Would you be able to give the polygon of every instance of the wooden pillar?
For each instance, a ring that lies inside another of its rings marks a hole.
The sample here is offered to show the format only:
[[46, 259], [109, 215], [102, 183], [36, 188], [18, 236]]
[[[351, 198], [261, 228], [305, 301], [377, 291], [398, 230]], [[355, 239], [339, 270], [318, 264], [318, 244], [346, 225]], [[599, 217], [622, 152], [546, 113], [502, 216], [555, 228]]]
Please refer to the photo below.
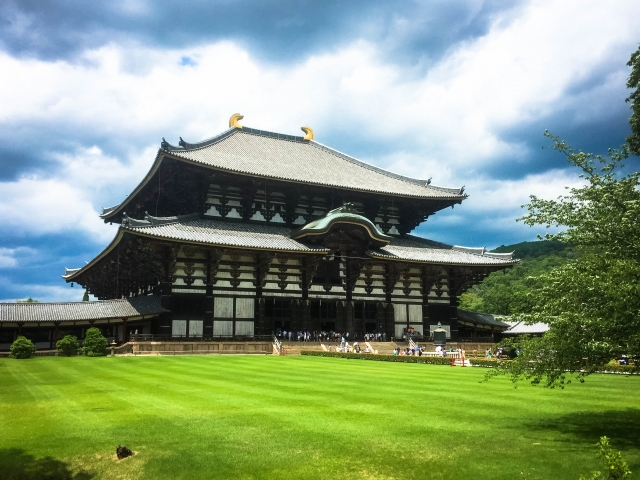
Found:
[[388, 339], [389, 339], [393, 336], [395, 341], [395, 335], [395, 318], [393, 304], [389, 302], [385, 304], [385, 311], [384, 309], [385, 317], [385, 332]]
[[376, 310], [376, 332], [386, 333], [387, 338], [388, 342], [390, 338], [385, 328], [386, 320], [385, 321], [386, 316], [385, 303], [383, 302], [378, 302]]
[[[336, 331], [346, 336], [346, 325], [345, 318], [346, 320], [344, 309], [345, 311], [344, 302], [342, 301], [336, 301]], [[328, 301], [334, 301], [332, 300], [325, 300]]]
[[457, 309], [459, 302], [457, 295], [458, 289], [458, 279], [455, 275], [453, 269], [450, 268], [448, 278], [448, 291], [450, 303], [450, 318], [451, 340], [456, 342], [458, 339], [458, 332]]
[[301, 300], [300, 305], [300, 312], [301, 322], [303, 326], [303, 330], [316, 330], [316, 328], [311, 326], [310, 309], [310, 302], [308, 298]]
[[172, 283], [169, 281], [165, 281], [160, 283], [161, 301], [161, 306], [170, 312], [161, 313], [159, 321], [159, 335], [171, 335], [173, 302], [172, 301]]
[[351, 300], [346, 300], [344, 307], [345, 329], [349, 334], [349, 341], [355, 340], [355, 315], [354, 302]]
[[291, 329], [294, 333], [303, 329], [301, 324], [299, 303], [297, 299], [292, 299], [290, 305], [290, 320]]
[[272, 332], [268, 331], [265, 319], [265, 302], [264, 298], [260, 295], [259, 297], [256, 297], [255, 312], [255, 319], [257, 327], [257, 331], [259, 335], [268, 335]]
[[206, 288], [205, 309], [203, 327], [203, 337], [213, 337], [213, 310], [214, 306], [213, 287], [213, 283], [207, 283]]
[[56, 348], [56, 344], [58, 340], [59, 328], [59, 323], [61, 322], [55, 322], [54, 324], [54, 328], [51, 347], [52, 349]]
[[127, 341], [127, 318], [123, 318], [123, 322], [122, 327], [123, 328], [122, 339], [123, 343], [126, 343]]
[[256, 270], [255, 275], [256, 279], [255, 283], [256, 293], [256, 307], [255, 316], [260, 334], [263, 335], [268, 335], [274, 333], [271, 329], [273, 326], [267, 324], [265, 316], [265, 300], [263, 296], [263, 290], [274, 254], [271, 252], [259, 252], [256, 261]]

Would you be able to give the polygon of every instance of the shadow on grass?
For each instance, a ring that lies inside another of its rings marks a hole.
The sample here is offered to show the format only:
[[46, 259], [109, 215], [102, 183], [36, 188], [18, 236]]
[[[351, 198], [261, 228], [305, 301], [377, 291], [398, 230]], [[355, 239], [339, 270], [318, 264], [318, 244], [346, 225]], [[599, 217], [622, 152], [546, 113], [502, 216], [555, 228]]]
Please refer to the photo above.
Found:
[[564, 434], [574, 435], [595, 444], [602, 435], [610, 438], [612, 444], [621, 449], [630, 448], [640, 448], [640, 409], [629, 409], [622, 410], [613, 410], [602, 412], [577, 412], [556, 417], [528, 425], [529, 429], [554, 430]]
[[20, 449], [0, 449], [0, 477], [4, 480], [87, 480], [91, 479], [95, 476], [85, 471], [84, 470], [74, 474], [66, 463], [51, 457], [45, 457], [37, 459], [33, 456]]

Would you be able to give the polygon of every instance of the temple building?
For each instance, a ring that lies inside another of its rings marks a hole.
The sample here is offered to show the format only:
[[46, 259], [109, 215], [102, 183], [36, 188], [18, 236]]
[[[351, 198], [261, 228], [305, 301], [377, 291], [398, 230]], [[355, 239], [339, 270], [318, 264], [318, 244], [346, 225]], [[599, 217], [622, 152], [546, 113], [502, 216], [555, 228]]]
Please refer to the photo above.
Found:
[[181, 139], [176, 147], [163, 140], [149, 172], [120, 204], [103, 210], [103, 221], [120, 224], [114, 239], [102, 252], [80, 269], [66, 269], [64, 281], [80, 285], [103, 302], [154, 296], [157, 306], [150, 317], [122, 317], [110, 325], [120, 341], [133, 331], [147, 334], [201, 338], [252, 337], [287, 331], [334, 331], [357, 339], [366, 333], [381, 332], [389, 339], [402, 337], [410, 328], [428, 337], [440, 321], [452, 340], [488, 335], [485, 323], [477, 330], [471, 318], [458, 318], [458, 296], [491, 272], [514, 265], [513, 255], [489, 253], [485, 249], [452, 246], [410, 234], [437, 211], [459, 204], [468, 197], [462, 188], [445, 188], [380, 169], [315, 141], [312, 128], [304, 127], [305, 137], [280, 134], [240, 126], [241, 114], [232, 115], [228, 130], [203, 142], [190, 143]]

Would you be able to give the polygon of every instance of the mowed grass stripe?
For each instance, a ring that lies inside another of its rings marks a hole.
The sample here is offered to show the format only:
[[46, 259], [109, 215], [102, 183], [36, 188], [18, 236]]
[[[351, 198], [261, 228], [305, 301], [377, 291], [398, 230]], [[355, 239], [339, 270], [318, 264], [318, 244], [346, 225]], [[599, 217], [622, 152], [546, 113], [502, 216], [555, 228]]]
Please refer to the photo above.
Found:
[[[92, 468], [99, 478], [117, 478], [119, 470], [127, 478], [330, 478], [347, 475], [376, 478], [492, 478], [499, 475], [516, 478], [523, 470], [532, 478], [573, 478], [597, 465], [592, 445], [603, 428], [603, 415], [613, 418], [621, 446], [634, 466], [639, 460], [638, 444], [623, 440], [639, 428], [640, 416], [635, 400], [640, 389], [638, 378], [600, 376], [561, 392], [523, 386], [516, 390], [503, 378], [481, 383], [483, 370], [435, 366], [303, 357], [190, 357], [138, 358], [40, 358], [27, 361], [0, 360], [0, 421], [12, 431], [0, 437], [0, 450], [20, 446], [36, 456], [52, 455], [78, 467]], [[127, 443], [140, 453], [127, 462], [114, 462], [109, 456], [117, 443]], [[585, 424], [585, 414], [596, 417], [595, 425]]]

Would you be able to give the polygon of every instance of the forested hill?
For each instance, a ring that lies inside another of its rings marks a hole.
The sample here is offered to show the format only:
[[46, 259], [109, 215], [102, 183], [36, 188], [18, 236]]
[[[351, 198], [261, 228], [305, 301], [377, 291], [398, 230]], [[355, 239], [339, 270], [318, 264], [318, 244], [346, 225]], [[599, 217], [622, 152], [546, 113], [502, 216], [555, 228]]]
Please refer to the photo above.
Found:
[[491, 252], [498, 253], [507, 253], [514, 252], [514, 257], [520, 259], [542, 257], [552, 255], [559, 255], [568, 248], [566, 244], [555, 241], [536, 241], [532, 242], [523, 242], [516, 244], [506, 246], [502, 245]]
[[530, 312], [532, 305], [527, 293], [532, 290], [539, 287], [539, 282], [534, 278], [539, 274], [547, 272], [556, 267], [577, 256], [575, 249], [560, 242], [540, 241], [533, 241], [498, 247], [493, 252], [499, 253], [514, 252], [514, 257], [521, 259], [520, 263], [507, 270], [493, 273], [482, 282], [461, 295], [461, 309], [485, 313], [506, 315]]

